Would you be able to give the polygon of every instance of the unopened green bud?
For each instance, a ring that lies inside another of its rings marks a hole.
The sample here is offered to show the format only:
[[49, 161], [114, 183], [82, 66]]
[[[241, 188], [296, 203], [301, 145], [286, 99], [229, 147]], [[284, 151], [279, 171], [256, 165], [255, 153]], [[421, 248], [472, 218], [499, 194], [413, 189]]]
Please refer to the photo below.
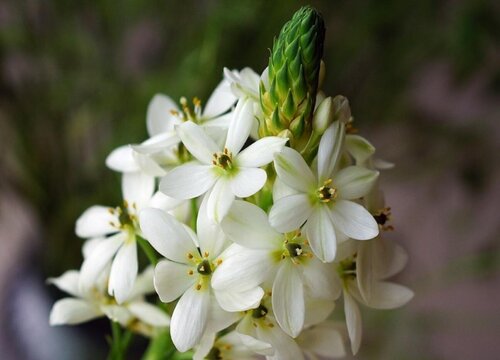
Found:
[[268, 73], [270, 88], [266, 88], [261, 82], [260, 93], [260, 101], [263, 117], [260, 122], [259, 132], [261, 136], [276, 135], [288, 128], [295, 138], [291, 146], [299, 148], [307, 143], [312, 130], [313, 111], [320, 78], [321, 67], [325, 29], [323, 20], [317, 11], [310, 7], [303, 7], [294, 14], [293, 18], [284, 25], [279, 35], [275, 40], [269, 61]]

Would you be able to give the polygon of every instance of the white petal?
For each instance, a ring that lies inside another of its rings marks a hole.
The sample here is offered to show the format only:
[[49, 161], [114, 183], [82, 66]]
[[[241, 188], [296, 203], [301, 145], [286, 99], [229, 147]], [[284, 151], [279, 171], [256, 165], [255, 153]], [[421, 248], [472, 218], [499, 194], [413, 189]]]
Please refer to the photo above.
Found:
[[404, 305], [413, 298], [414, 294], [413, 291], [408, 288], [401, 285], [389, 282], [377, 282], [372, 285], [370, 301], [365, 304], [368, 306], [377, 309], [392, 309], [400, 307]]
[[335, 300], [340, 296], [342, 289], [337, 273], [333, 270], [331, 265], [323, 263], [314, 257], [304, 264], [303, 269], [303, 280], [308, 291], [308, 295], [315, 298]]
[[220, 148], [216, 144], [207, 134], [203, 128], [190, 121], [188, 121], [176, 127], [177, 132], [182, 142], [193, 156], [203, 163], [208, 165], [212, 163], [213, 154], [220, 152]]
[[150, 265], [140, 273], [137, 277], [135, 282], [131, 293], [128, 299], [131, 301], [136, 298], [141, 298], [142, 296], [151, 294], [155, 291], [153, 282], [154, 270], [153, 266]]
[[358, 135], [354, 135], [350, 134], [345, 137], [347, 151], [352, 155], [355, 160], [355, 164], [364, 164], [375, 152], [375, 147], [364, 138]]
[[56, 287], [65, 292], [76, 297], [81, 297], [81, 293], [79, 289], [79, 271], [74, 270], [67, 271], [59, 277], [55, 278], [51, 278], [47, 279], [47, 283], [55, 285]]
[[177, 111], [177, 107], [174, 101], [170, 98], [162, 94], [156, 94], [150, 102], [148, 106], [147, 115], [147, 127], [149, 135], [153, 136], [173, 129], [174, 124], [178, 122], [177, 118], [171, 114], [171, 110]]
[[285, 184], [279, 177], [276, 177], [274, 182], [273, 189], [273, 201], [276, 202], [282, 198], [286, 196], [298, 194], [299, 192]]
[[174, 218], [170, 215], [160, 210], [151, 208], [146, 208], [141, 211], [139, 215], [141, 229], [145, 237], [157, 251], [165, 257], [171, 260], [182, 263], [186, 263], [189, 252], [193, 255], [198, 252], [190, 236], [182, 225]]
[[275, 202], [270, 211], [269, 216], [269, 222], [274, 228], [281, 232], [288, 232], [300, 228], [309, 217], [313, 211], [313, 208], [310, 202], [308, 194], [298, 194], [284, 197]]
[[213, 288], [217, 290], [246, 291], [256, 287], [273, 275], [275, 266], [271, 254], [266, 250], [253, 250], [244, 248], [238, 245], [231, 245], [231, 250], [228, 248], [227, 252], [237, 248], [228, 258], [224, 257], [224, 252], [221, 256], [223, 261], [216, 269], [212, 276], [211, 283]]
[[246, 167], [260, 167], [268, 164], [273, 161], [275, 153], [280, 152], [288, 140], [285, 138], [273, 136], [269, 136], [260, 139], [242, 151], [237, 157], [237, 162], [239, 166]]
[[123, 233], [119, 233], [103, 240], [97, 245], [89, 256], [83, 262], [80, 273], [80, 288], [84, 293], [93, 286], [114, 255], [126, 240], [127, 234]]
[[[154, 286], [162, 302], [168, 303], [173, 301], [179, 297], [192, 285], [193, 285], [196, 279], [196, 274], [195, 269], [191, 266], [177, 263], [167, 260], [163, 260], [158, 263], [155, 269], [154, 282]], [[194, 275], [189, 275], [189, 271], [193, 271]]]
[[111, 320], [120, 323], [124, 328], [134, 319], [131, 313], [126, 307], [113, 304], [109, 305], [101, 305], [100, 310]]
[[234, 195], [232, 191], [230, 182], [225, 179], [221, 178], [216, 181], [216, 182], [212, 189], [208, 195], [207, 206], [207, 214], [209, 219], [218, 223], [225, 217], [234, 200]]
[[300, 343], [304, 349], [306, 349], [316, 354], [325, 358], [340, 358], [346, 356], [346, 352], [341, 332], [339, 330], [339, 325], [332, 321], [328, 321], [311, 329], [307, 329], [299, 336]]
[[275, 154], [274, 165], [279, 178], [287, 185], [301, 192], [308, 193], [316, 187], [317, 183], [315, 177], [302, 157], [296, 150], [286, 147], [284, 147], [280, 153]]
[[229, 290], [215, 291], [215, 295], [218, 303], [223, 309], [229, 312], [233, 312], [244, 311], [258, 307], [262, 298], [264, 294], [263, 288], [258, 287], [245, 291], [237, 291]]
[[211, 291], [211, 295], [209, 311], [209, 317], [206, 328], [206, 332], [218, 332], [222, 330], [226, 329], [241, 318], [244, 314], [237, 312], [230, 312], [223, 310], [216, 299], [215, 295]]
[[203, 111], [203, 118], [212, 118], [225, 112], [236, 102], [236, 98], [231, 91], [229, 82], [226, 80], [222, 80], [215, 89], [207, 101]]
[[170, 325], [170, 317], [163, 311], [159, 308], [151, 304], [144, 302], [134, 302], [127, 305], [128, 310], [138, 319], [143, 322], [149, 325], [157, 327], [165, 327]]
[[334, 226], [331, 217], [329, 213], [330, 211], [328, 207], [324, 205], [318, 205], [312, 213], [304, 227], [307, 238], [314, 254], [323, 262], [332, 262], [335, 258], [337, 247], [337, 241]]
[[118, 231], [116, 227], [110, 223], [118, 224], [118, 220], [116, 216], [110, 213], [109, 207], [95, 205], [89, 208], [79, 217], [76, 223], [76, 230], [75, 228], [76, 235], [82, 238], [86, 238], [103, 236]]
[[263, 169], [257, 168], [240, 168], [236, 176], [230, 179], [230, 183], [232, 192], [237, 196], [241, 198], [248, 197], [256, 193], [263, 187], [266, 182], [267, 178], [267, 174]]
[[344, 122], [336, 121], [326, 130], [321, 139], [318, 150], [318, 176], [320, 183], [331, 177], [342, 149], [345, 136], [345, 131]]
[[374, 276], [378, 279], [384, 279], [392, 276], [400, 272], [406, 265], [408, 261], [408, 255], [404, 248], [400, 246], [400, 245], [382, 237], [378, 237], [377, 240], [376, 246], [374, 246], [375, 258], [374, 265]]
[[231, 209], [221, 224], [225, 234], [234, 242], [249, 248], [256, 249], [274, 249], [281, 246], [282, 235], [272, 228], [269, 223], [266, 213], [262, 209], [255, 205], [248, 202], [238, 200], [233, 202]]
[[137, 153], [144, 155], [151, 155], [162, 151], [167, 150], [175, 145], [179, 145], [180, 139], [175, 130], [169, 130], [171, 131], [161, 133], [150, 138], [138, 145], [131, 145], [132, 149]]
[[122, 172], [135, 172], [140, 171], [140, 168], [133, 156], [133, 149], [128, 145], [119, 147], [114, 150], [107, 156], [106, 161], [106, 166], [111, 169], [115, 171]]
[[210, 259], [212, 259], [219, 255], [226, 243], [226, 238], [219, 224], [216, 223], [209, 218], [207, 208], [208, 196], [205, 195], [198, 211], [197, 223], [196, 227], [198, 235], [200, 249], [202, 254], [208, 253]]
[[335, 302], [330, 300], [320, 299], [315, 299], [310, 297], [306, 297], [305, 308], [305, 319], [304, 328], [306, 328], [317, 325], [323, 322], [330, 316], [333, 311], [335, 307]]
[[258, 354], [269, 356], [274, 354], [274, 350], [269, 342], [265, 341], [267, 338], [258, 339], [255, 327], [253, 326], [253, 322], [251, 316], [245, 316], [235, 329], [241, 342], [248, 348], [251, 349]]
[[351, 238], [358, 240], [366, 240], [371, 239], [378, 235], [379, 231], [378, 225], [373, 217], [363, 206], [348, 200], [337, 200], [332, 209], [331, 217], [336, 228]]
[[159, 209], [165, 211], [169, 211], [175, 209], [185, 202], [187, 200], [178, 199], [168, 196], [158, 190], [152, 197], [148, 203], [148, 207]]
[[175, 346], [180, 352], [184, 352], [195, 346], [201, 339], [206, 327], [208, 315], [208, 311], [210, 304], [210, 293], [207, 291], [197, 291], [194, 287], [190, 287], [180, 299], [175, 308], [171, 320], [171, 334], [172, 340]]
[[356, 166], [350, 166], [339, 171], [334, 178], [334, 183], [338, 190], [339, 194], [339, 198], [348, 200], [357, 199], [366, 195], [373, 187], [379, 175], [379, 172]]
[[279, 326], [275, 326], [270, 328], [257, 327], [257, 334], [258, 338], [268, 341], [271, 343], [275, 351], [274, 356], [270, 359], [282, 360], [286, 360], [290, 359], [297, 360], [303, 360], [304, 358], [303, 354], [297, 343], [289, 336], [281, 330]]
[[374, 281], [373, 260], [374, 253], [373, 252], [373, 248], [377, 239], [368, 241], [358, 242], [358, 249], [356, 259], [356, 279], [359, 291], [363, 301], [366, 303], [371, 299], [372, 285]]
[[277, 321], [281, 328], [290, 336], [295, 337], [301, 332], [304, 322], [305, 309], [303, 285], [299, 272], [293, 263], [287, 261], [282, 263], [273, 284], [272, 293], [272, 301], [274, 313]]
[[50, 314], [50, 326], [67, 324], [69, 325], [82, 323], [96, 318], [102, 316], [102, 313], [95, 307], [89, 303], [83, 300], [71, 298], [65, 298], [56, 302], [53, 307]]
[[179, 199], [189, 199], [197, 197], [203, 194], [212, 187], [216, 180], [217, 179], [211, 165], [203, 165], [195, 163], [186, 163], [186, 164], [179, 166], [168, 172], [166, 176], [162, 178], [159, 188], [164, 193], [169, 196]]
[[208, 355], [214, 344], [216, 337], [216, 333], [212, 332], [206, 331], [203, 335], [199, 343], [196, 347], [192, 360], [205, 360], [207, 355]]
[[122, 304], [126, 300], [127, 300], [133, 288], [137, 276], [138, 270], [137, 247], [135, 239], [133, 240], [128, 240], [119, 250], [113, 261], [109, 280], [108, 293], [112, 296], [114, 296], [118, 304]]
[[155, 188], [155, 181], [154, 177], [145, 174], [141, 172], [134, 173], [124, 173], [122, 177], [122, 186], [123, 198], [131, 205], [135, 204], [137, 209], [140, 209], [146, 205], [153, 195]]
[[362, 329], [361, 316], [359, 308], [355, 301], [352, 297], [348, 292], [349, 291], [344, 291], [344, 309], [349, 337], [351, 341], [351, 348], [354, 355], [357, 353], [360, 347], [362, 334]]
[[248, 137], [252, 127], [254, 118], [253, 113], [253, 106], [252, 101], [243, 99], [238, 101], [237, 105], [234, 111], [234, 117], [229, 127], [225, 146], [234, 156], [237, 155], [245, 143]]
[[82, 254], [84, 259], [86, 259], [92, 252], [95, 248], [100, 242], [106, 238], [104, 237], [94, 237], [96, 238], [91, 238], [84, 241], [84, 243], [82, 247]]

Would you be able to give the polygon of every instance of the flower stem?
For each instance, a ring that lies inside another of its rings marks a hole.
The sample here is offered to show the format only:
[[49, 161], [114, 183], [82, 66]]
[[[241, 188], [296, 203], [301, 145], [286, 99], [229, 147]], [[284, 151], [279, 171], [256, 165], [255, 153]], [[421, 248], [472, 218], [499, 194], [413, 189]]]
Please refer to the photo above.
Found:
[[110, 360], [123, 360], [123, 355], [121, 351], [121, 329], [120, 324], [114, 321], [110, 321], [111, 325], [112, 334], [112, 338], [110, 341], [110, 350], [107, 359]]
[[198, 210], [197, 206], [196, 199], [191, 199], [191, 203], [190, 201], [191, 207], [191, 227], [196, 233], [196, 227]]
[[147, 257], [149, 261], [153, 266], [157, 264], [158, 263], [158, 259], [156, 254], [150, 243], [143, 238], [139, 236], [137, 236], [137, 241], [142, 250]]

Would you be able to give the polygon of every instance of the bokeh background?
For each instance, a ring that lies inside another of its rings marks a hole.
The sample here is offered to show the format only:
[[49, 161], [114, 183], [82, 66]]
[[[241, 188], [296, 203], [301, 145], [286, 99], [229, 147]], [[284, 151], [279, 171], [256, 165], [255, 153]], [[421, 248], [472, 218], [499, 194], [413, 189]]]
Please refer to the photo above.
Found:
[[[206, 98], [221, 78], [223, 66], [238, 69], [249, 65], [259, 73], [265, 68], [272, 40], [286, 20], [305, 2], [277, 0], [89, 1], [30, 1], [0, 0], [0, 358], [5, 359], [80, 359], [103, 358], [106, 350], [104, 334], [108, 329], [105, 320], [78, 327], [50, 328], [47, 323], [50, 305], [63, 294], [45, 284], [45, 279], [81, 265], [80, 240], [74, 234], [74, 221], [90, 204], [116, 204], [120, 199], [119, 177], [104, 166], [105, 156], [117, 146], [146, 139], [145, 118], [147, 104], [155, 93], [163, 92], [178, 100], [180, 96]], [[385, 172], [382, 177], [396, 230], [388, 235], [403, 244], [410, 254], [410, 264], [397, 280], [413, 288], [417, 296], [407, 307], [393, 311], [363, 311], [365, 334], [359, 359], [498, 359], [500, 351], [500, 167], [500, 2], [492, 0], [406, 1], [369, 0], [331, 1], [308, 1], [323, 14], [327, 28], [324, 60], [328, 66], [324, 88], [329, 95], [342, 94], [349, 98], [358, 129], [374, 143], [380, 157], [397, 164], [395, 169]]]

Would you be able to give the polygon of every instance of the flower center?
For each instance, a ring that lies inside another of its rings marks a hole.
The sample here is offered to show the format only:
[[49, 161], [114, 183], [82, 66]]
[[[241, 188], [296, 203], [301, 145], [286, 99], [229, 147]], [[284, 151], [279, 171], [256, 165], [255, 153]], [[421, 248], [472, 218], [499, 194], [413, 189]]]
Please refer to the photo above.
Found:
[[205, 358], [205, 359], [210, 360], [222, 360], [223, 358], [220, 349], [216, 347], [212, 347], [212, 348]]
[[115, 208], [109, 208], [108, 210], [111, 214], [119, 216], [118, 217], [119, 224], [112, 222], [111, 223], [112, 226], [122, 230], [126, 230], [127, 229], [131, 231], [135, 230], [137, 223], [137, 217], [135, 213], [130, 210], [137, 210], [135, 203], [132, 203], [132, 208], [129, 207], [129, 203], [125, 200], [124, 200], [122, 205]]
[[329, 179], [324, 182], [324, 184], [317, 191], [317, 197], [319, 198], [320, 202], [326, 203], [336, 199], [338, 194], [338, 192], [336, 188], [332, 186], [331, 185], [332, 181], [333, 180]]
[[356, 275], [357, 267], [356, 260], [357, 254], [355, 254], [351, 257], [341, 261], [338, 266], [337, 270], [340, 277], [345, 281], [352, 279], [352, 280], [356, 279]]
[[391, 220], [391, 209], [390, 207], [386, 207], [382, 209], [381, 209], [374, 214], [373, 215], [374, 218], [381, 229], [387, 231], [393, 230], [395, 228], [391, 225], [387, 225], [386, 223]]
[[303, 254], [303, 250], [301, 245], [296, 243], [287, 243], [285, 246], [289, 253], [290, 257], [295, 257], [299, 256]]
[[209, 261], [205, 259], [198, 264], [197, 269], [198, 273], [202, 275], [210, 275], [212, 272], [211, 266]]
[[260, 306], [252, 310], [252, 317], [256, 319], [258, 319], [262, 318], [266, 316], [268, 312], [268, 309], [263, 305], [258, 305]]
[[224, 170], [229, 170], [233, 168], [232, 153], [226, 148], [225, 147], [223, 152], [214, 153], [213, 155], [213, 159], [212, 161], [213, 165], [217, 166], [223, 169]]

